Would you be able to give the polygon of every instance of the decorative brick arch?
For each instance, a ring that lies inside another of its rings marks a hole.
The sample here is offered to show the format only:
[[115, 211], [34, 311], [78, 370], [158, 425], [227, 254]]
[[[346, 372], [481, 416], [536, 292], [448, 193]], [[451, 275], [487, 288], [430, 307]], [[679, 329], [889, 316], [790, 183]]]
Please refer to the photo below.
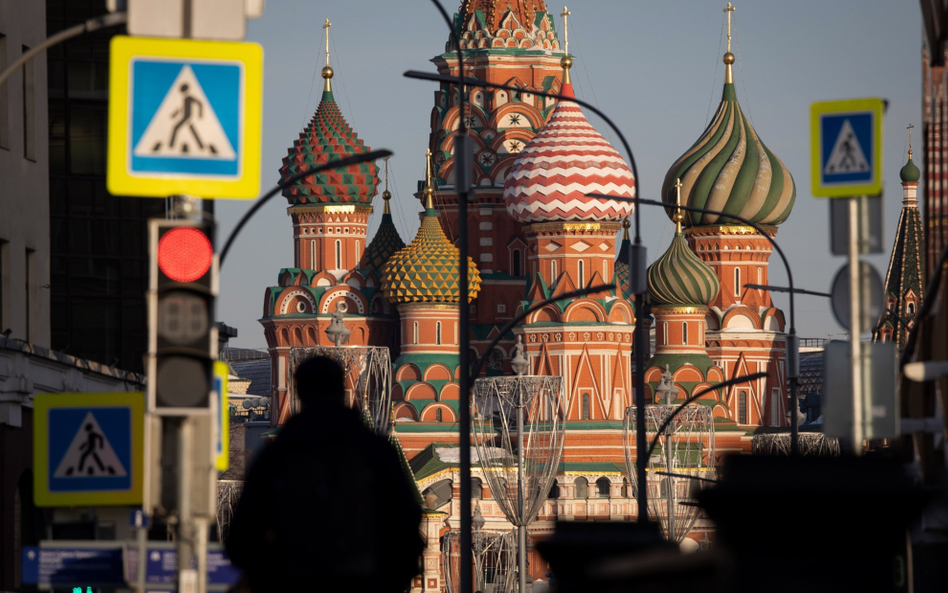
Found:
[[446, 365], [438, 363], [433, 363], [425, 370], [423, 380], [425, 381], [440, 380], [444, 380], [448, 381], [452, 380], [452, 374], [450, 369]]
[[394, 410], [394, 415], [396, 420], [403, 418], [410, 419], [416, 421], [418, 420], [418, 414], [413, 405], [401, 401], [400, 403], [396, 404]]
[[[316, 302], [312, 295], [309, 291], [298, 286], [292, 286], [283, 291], [278, 298], [275, 314], [280, 315], [304, 313], [314, 314], [316, 310]], [[299, 305], [303, 305], [303, 311], [299, 310]]]
[[364, 296], [360, 293], [351, 291], [349, 285], [342, 285], [332, 288], [326, 292], [321, 300], [320, 307], [321, 314], [328, 314], [334, 312], [336, 308], [334, 302], [340, 300], [344, 300], [348, 308], [347, 314], [352, 314], [365, 315], [367, 306]]
[[564, 322], [575, 322], [580, 321], [597, 322], [601, 322], [605, 321], [607, 316], [604, 309], [597, 302], [586, 299], [575, 301], [568, 306], [563, 315]]
[[436, 422], [436, 412], [441, 409], [442, 417], [441, 423], [453, 423], [457, 421], [456, 415], [453, 409], [444, 403], [435, 402], [426, 406], [422, 411], [420, 415], [420, 422]]
[[423, 378], [421, 372], [415, 364], [408, 363], [400, 366], [396, 374], [396, 381], [404, 381], [408, 380], [415, 381], [419, 381]]
[[415, 400], [437, 400], [438, 393], [432, 385], [422, 382], [420, 382], [410, 386], [406, 392], [405, 399], [406, 401]]

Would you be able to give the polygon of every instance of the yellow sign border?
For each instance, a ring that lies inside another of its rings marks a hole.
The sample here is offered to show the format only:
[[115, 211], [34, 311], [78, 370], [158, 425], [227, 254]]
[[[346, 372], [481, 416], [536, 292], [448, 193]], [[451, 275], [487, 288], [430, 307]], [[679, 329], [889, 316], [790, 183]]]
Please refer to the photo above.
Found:
[[214, 363], [214, 375], [221, 378], [221, 392], [219, 395], [220, 411], [219, 409], [221, 432], [219, 438], [222, 446], [221, 450], [221, 454], [216, 456], [215, 464], [217, 470], [222, 472], [229, 470], [229, 418], [230, 420], [228, 386], [229, 368], [228, 363], [219, 361]]
[[[109, 192], [115, 195], [150, 197], [166, 197], [170, 195], [183, 194], [209, 198], [230, 198], [253, 199], [259, 195], [261, 175], [262, 96], [263, 78], [263, 51], [260, 45], [253, 43], [148, 38], [144, 37], [114, 36], [110, 45], [110, 74], [108, 128], [107, 185]], [[127, 170], [129, 122], [130, 64], [132, 59], [141, 57], [175, 58], [211, 60], [241, 61], [244, 65], [244, 118], [241, 143], [242, 151], [241, 175], [239, 179], [233, 180], [170, 177], [166, 174], [132, 175]]]
[[[145, 398], [142, 392], [112, 392], [108, 393], [71, 393], [37, 394], [34, 399], [33, 436], [34, 462], [34, 501], [37, 506], [43, 507], [140, 505], [143, 499], [144, 455], [144, 428]], [[132, 421], [131, 489], [123, 492], [105, 491], [90, 491], [63, 493], [49, 491], [48, 471], [49, 467], [48, 441], [49, 437], [48, 414], [51, 409], [74, 408], [94, 408], [98, 407], [127, 407], [131, 409]]]
[[[883, 126], [884, 102], [880, 97], [859, 99], [819, 102], [812, 103], [810, 111], [811, 149], [811, 189], [814, 197], [828, 197], [832, 198], [865, 195], [878, 195], [882, 192], [883, 171], [884, 124]], [[843, 185], [823, 186], [821, 180], [822, 161], [821, 156], [821, 117], [830, 114], [835, 115], [872, 112], [874, 116], [873, 129], [875, 138], [873, 150], [874, 178], [871, 183]]]

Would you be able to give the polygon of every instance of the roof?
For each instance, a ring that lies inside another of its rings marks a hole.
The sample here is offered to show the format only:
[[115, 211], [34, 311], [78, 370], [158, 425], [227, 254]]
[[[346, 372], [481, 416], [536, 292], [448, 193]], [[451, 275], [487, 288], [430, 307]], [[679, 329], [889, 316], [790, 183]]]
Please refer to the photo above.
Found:
[[[367, 153], [369, 149], [348, 124], [343, 117], [331, 91], [326, 89], [312, 119], [289, 149], [280, 169], [280, 178], [282, 182], [297, 174], [324, 164], [358, 154]], [[379, 167], [373, 162], [365, 162], [348, 166], [344, 170], [334, 169], [303, 178], [284, 188], [282, 192], [291, 204], [369, 204], [377, 191]]]
[[[720, 282], [715, 271], [691, 250], [682, 234], [678, 232], [674, 236], [670, 245], [664, 254], [649, 266], [647, 274], [648, 289], [653, 303], [660, 306], [708, 306], [717, 297], [720, 287]], [[656, 316], [661, 315], [660, 311], [655, 311]]]
[[[547, 124], [524, 146], [507, 174], [504, 189], [504, 198], [508, 213], [516, 220], [526, 223], [572, 220], [600, 221], [625, 219], [634, 209], [632, 202], [588, 196], [593, 193], [622, 197], [635, 197], [635, 180], [626, 162], [607, 140], [590, 125], [577, 104], [566, 100], [560, 100], [557, 104]], [[573, 97], [572, 85], [567, 83], [562, 86], [561, 95]]]
[[457, 12], [455, 23], [461, 47], [466, 50], [482, 49], [494, 52], [559, 50], [560, 46], [555, 33], [553, 21], [543, 0], [519, 0], [515, 2], [499, 3], [495, 0], [463, 0]]
[[390, 192], [386, 191], [383, 195], [385, 209], [378, 229], [370, 243], [365, 247], [360, 267], [380, 272], [391, 256], [405, 247], [405, 245], [394, 224], [389, 207]]
[[[787, 220], [794, 203], [796, 192], [793, 178], [784, 164], [763, 144], [738, 103], [733, 82], [726, 82], [720, 104], [710, 124], [698, 140], [668, 170], [662, 186], [662, 196], [665, 203], [671, 205], [676, 203], [675, 181], [681, 178], [683, 205], [718, 210], [737, 214], [756, 223], [777, 225]], [[725, 222], [716, 215], [686, 212], [683, 223], [687, 226], [718, 224]], [[666, 213], [671, 217], [673, 211], [666, 209]]]
[[247, 395], [270, 397], [270, 393], [271, 383], [271, 361], [268, 356], [266, 359], [261, 359], [242, 361], [233, 361], [229, 363], [231, 368], [236, 375], [242, 379], [250, 380], [250, 384], [247, 389]]
[[802, 396], [813, 394], [818, 395], [822, 395], [823, 381], [823, 370], [824, 350], [812, 352], [800, 352], [800, 372], [798, 380], [798, 394]]

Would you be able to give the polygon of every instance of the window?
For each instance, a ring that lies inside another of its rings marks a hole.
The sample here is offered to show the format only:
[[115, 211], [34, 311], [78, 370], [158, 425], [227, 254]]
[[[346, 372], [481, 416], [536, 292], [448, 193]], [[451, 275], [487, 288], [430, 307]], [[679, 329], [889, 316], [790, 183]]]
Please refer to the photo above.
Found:
[[[8, 90], [8, 85], [4, 84], [0, 89], [0, 148], [9, 148], [9, 139]], [[6, 69], [7, 63], [7, 40], [5, 35], [0, 34], [0, 70]]]
[[497, 313], [503, 314], [506, 313], [506, 305], [502, 303], [497, 305]]
[[416, 320], [413, 324], [412, 332], [413, 338], [413, 344], [418, 344], [419, 342], [418, 322]]
[[620, 496], [624, 498], [628, 498], [630, 494], [629, 481], [625, 478], [623, 478], [620, 492]]
[[549, 491], [548, 496], [549, 499], [558, 499], [561, 494], [560, 489], [558, 484], [554, 481]]
[[310, 243], [310, 264], [309, 269], [317, 270], [316, 257], [316, 241], [312, 240]]
[[439, 320], [436, 324], [436, 343], [437, 345], [441, 345], [442, 341], [442, 324]]
[[31, 249], [27, 248], [25, 254], [25, 295], [26, 299], [25, 304], [25, 337], [26, 341], [32, 343], [31, 328], [31, 318], [32, 316], [31, 305], [34, 300], [33, 293], [35, 291], [34, 280], [35, 251]]
[[482, 499], [482, 480], [476, 477], [472, 477], [470, 482], [471, 496], [471, 500], [478, 500]]
[[663, 322], [663, 341], [662, 339], [663, 345], [668, 345], [668, 324], [667, 322]]
[[444, 421], [443, 420], [443, 409], [439, 408], [435, 410], [435, 421], [439, 423]]
[[735, 298], [739, 300], [741, 296], [741, 290], [742, 286], [741, 279], [741, 272], [740, 268], [735, 268], [734, 273], [734, 290]]
[[454, 345], [458, 345], [459, 341], [458, 332], [458, 322], [454, 322]]
[[356, 239], [355, 244], [355, 260], [357, 264], [360, 259], [360, 241]]
[[[35, 119], [36, 115], [35, 92], [35, 60], [30, 60], [23, 65], [22, 91], [23, 99], [23, 109], [22, 113], [23, 123], [24, 145], [24, 158], [35, 161], [36, 157], [35, 153], [36, 147], [36, 124]], [[28, 46], [23, 46], [22, 50], [24, 54], [29, 51]]]
[[512, 264], [511, 275], [517, 277], [522, 276], [522, 251], [519, 249], [514, 249], [512, 253]]
[[741, 390], [738, 394], [738, 423], [742, 425], [747, 424], [748, 420], [747, 415], [747, 391]]
[[581, 499], [586, 499], [588, 494], [588, 482], [585, 478], [579, 477], [574, 480], [574, 498]]
[[683, 322], [682, 325], [682, 343], [684, 344], [688, 344], [688, 326], [687, 322]]
[[597, 492], [599, 498], [610, 498], [610, 487], [611, 485], [609, 479], [605, 477], [600, 477], [596, 482]]
[[555, 280], [557, 273], [557, 266], [556, 261], [551, 261], [551, 281], [555, 281]]
[[588, 420], [591, 418], [590, 401], [590, 392], [582, 392], [582, 407], [581, 414], [582, 412], [581, 420]]
[[908, 302], [906, 306], [906, 310], [907, 314], [911, 315], [915, 313], [915, 306], [913, 302]]
[[585, 287], [585, 269], [583, 260], [579, 260], [578, 265], [578, 287]]
[[340, 240], [335, 240], [335, 269], [342, 269], [342, 249]]

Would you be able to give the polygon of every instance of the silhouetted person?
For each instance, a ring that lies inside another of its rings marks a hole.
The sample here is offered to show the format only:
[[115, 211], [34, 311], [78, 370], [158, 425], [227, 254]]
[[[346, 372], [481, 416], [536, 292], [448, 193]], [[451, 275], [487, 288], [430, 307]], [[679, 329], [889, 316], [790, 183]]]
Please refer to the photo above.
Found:
[[251, 468], [225, 544], [232, 562], [243, 570], [253, 593], [320, 591], [369, 591], [383, 593], [405, 591], [418, 571], [423, 544], [420, 533], [421, 509], [394, 446], [373, 432], [363, 421], [359, 413], [344, 406], [344, 372], [336, 362], [321, 356], [302, 362], [295, 372], [296, 390], [303, 409], [283, 426], [274, 442], [262, 452]]

